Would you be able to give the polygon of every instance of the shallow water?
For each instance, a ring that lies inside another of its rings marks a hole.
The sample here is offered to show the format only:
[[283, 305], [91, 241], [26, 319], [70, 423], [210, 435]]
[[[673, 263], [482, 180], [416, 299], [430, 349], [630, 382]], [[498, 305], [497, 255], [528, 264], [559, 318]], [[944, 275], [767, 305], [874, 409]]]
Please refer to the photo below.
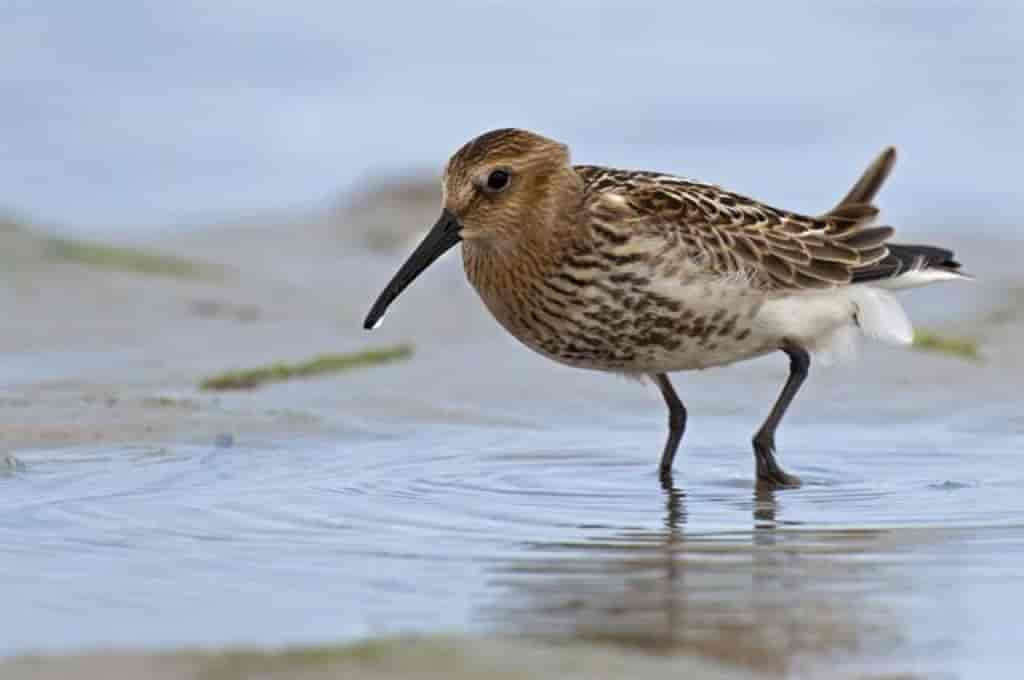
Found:
[[661, 649], [686, 649], [767, 669], [792, 670], [838, 658], [870, 670], [909, 670], [932, 673], [1009, 669], [1024, 660], [1024, 651], [1006, 641], [1016, 628], [1016, 602], [1024, 593], [1024, 480], [1014, 434], [978, 436], [927, 422], [869, 428], [799, 425], [788, 430], [781, 460], [806, 480], [801, 490], [761, 491], [751, 483], [752, 461], [736, 417], [717, 416], [679, 458], [673, 487], [663, 489], [654, 472], [652, 418], [640, 416], [598, 426], [421, 425], [411, 432], [368, 431], [340, 438], [237, 442], [230, 445], [89, 447], [21, 452], [0, 479], [0, 568], [5, 610], [19, 615], [0, 619], [0, 653], [99, 646], [309, 642], [404, 631], [520, 632], [616, 641]]

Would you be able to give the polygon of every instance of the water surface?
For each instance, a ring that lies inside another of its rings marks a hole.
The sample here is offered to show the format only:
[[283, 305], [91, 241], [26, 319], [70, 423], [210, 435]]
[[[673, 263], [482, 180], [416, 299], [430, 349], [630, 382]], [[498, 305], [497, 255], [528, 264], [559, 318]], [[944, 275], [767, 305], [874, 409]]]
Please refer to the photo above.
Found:
[[771, 670], [791, 670], [835, 659], [871, 670], [910, 670], [930, 673], [1010, 668], [1021, 661], [1020, 647], [1006, 643], [1016, 626], [1013, 602], [1024, 595], [1024, 472], [1011, 434], [977, 437], [943, 429], [939, 437], [920, 436], [936, 423], [876, 428], [867, 436], [857, 428], [799, 426], [790, 432], [782, 460], [806, 480], [799, 490], [771, 491], [754, 487], [751, 453], [732, 435], [738, 424], [722, 416], [706, 436], [683, 452], [673, 486], [663, 488], [652, 469], [657, 452], [637, 432], [649, 419], [614, 426], [557, 428], [427, 424], [410, 434], [360, 433], [347, 438], [251, 441], [225, 446], [166, 446], [80, 447], [19, 453], [0, 481], [0, 577], [5, 585], [5, 608], [0, 653], [110, 646], [313, 642], [410, 631], [507, 632], [612, 641], [660, 650], [687, 650]]

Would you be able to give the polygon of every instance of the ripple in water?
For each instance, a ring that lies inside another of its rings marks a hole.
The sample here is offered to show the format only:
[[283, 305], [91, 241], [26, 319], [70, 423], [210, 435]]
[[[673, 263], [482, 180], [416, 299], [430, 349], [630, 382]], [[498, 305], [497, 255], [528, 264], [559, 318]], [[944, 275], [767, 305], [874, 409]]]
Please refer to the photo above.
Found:
[[[910, 598], [891, 612], [875, 596], [881, 591], [898, 600], [908, 583], [938, 595], [947, 575], [935, 566], [954, 568], [962, 554], [947, 547], [972, 537], [981, 574], [994, 566], [986, 559], [1019, 544], [1022, 512], [1021, 472], [1008, 462], [1014, 451], [996, 438], [969, 451], [951, 434], [940, 447], [932, 442], [846, 438], [846, 448], [819, 453], [836, 433], [793, 427], [781, 459], [806, 480], [803, 489], [774, 492], [754, 487], [752, 453], [742, 446], [690, 443], [678, 460], [674, 487], [662, 488], [655, 471], [657, 441], [628, 429], [605, 431], [597, 444], [590, 430], [424, 426], [414, 435], [334, 441], [234, 442], [233, 446], [182, 446], [18, 452], [16, 473], [0, 476], [0, 577], [7, 586], [5, 608], [20, 615], [0, 625], [5, 653], [45, 644], [58, 649], [81, 646], [307, 642], [409, 630], [512, 630], [682, 648], [728, 656], [714, 641], [724, 635], [749, 654], [769, 654], [773, 634], [800, 638], [770, 663], [789, 669], [799, 656], [850, 651], [859, 645], [897, 645], [905, 625], [918, 625], [920, 602]], [[926, 559], [934, 576], [910, 579]]]

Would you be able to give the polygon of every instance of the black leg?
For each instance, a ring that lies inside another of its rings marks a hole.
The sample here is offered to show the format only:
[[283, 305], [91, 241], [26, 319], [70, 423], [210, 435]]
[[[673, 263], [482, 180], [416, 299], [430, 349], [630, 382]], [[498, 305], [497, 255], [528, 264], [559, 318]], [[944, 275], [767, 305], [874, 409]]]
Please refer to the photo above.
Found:
[[671, 470], [674, 458], [685, 430], [687, 415], [685, 407], [677, 395], [666, 373], [658, 373], [651, 376], [660, 389], [669, 411], [669, 432], [660, 463], [660, 474], [663, 481], [671, 479]]
[[796, 487], [800, 485], [800, 479], [785, 472], [776, 461], [775, 454], [776, 449], [774, 438], [775, 432], [786, 411], [808, 374], [810, 363], [810, 357], [807, 351], [797, 345], [790, 343], [780, 348], [790, 357], [790, 374], [770, 413], [753, 439], [758, 479], [776, 486]]

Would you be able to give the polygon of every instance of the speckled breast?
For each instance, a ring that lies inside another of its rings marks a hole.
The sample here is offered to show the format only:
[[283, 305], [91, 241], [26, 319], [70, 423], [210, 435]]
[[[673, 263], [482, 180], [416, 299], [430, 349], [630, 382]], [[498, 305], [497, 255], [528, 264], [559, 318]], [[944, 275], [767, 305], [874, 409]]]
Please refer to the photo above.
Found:
[[575, 367], [630, 373], [650, 373], [711, 367], [762, 354], [772, 349], [770, 340], [758, 336], [753, 322], [762, 299], [748, 288], [712, 279], [664, 280], [629, 271], [583, 272], [563, 269], [504, 288], [471, 280], [495, 318], [522, 343], [547, 357]]

